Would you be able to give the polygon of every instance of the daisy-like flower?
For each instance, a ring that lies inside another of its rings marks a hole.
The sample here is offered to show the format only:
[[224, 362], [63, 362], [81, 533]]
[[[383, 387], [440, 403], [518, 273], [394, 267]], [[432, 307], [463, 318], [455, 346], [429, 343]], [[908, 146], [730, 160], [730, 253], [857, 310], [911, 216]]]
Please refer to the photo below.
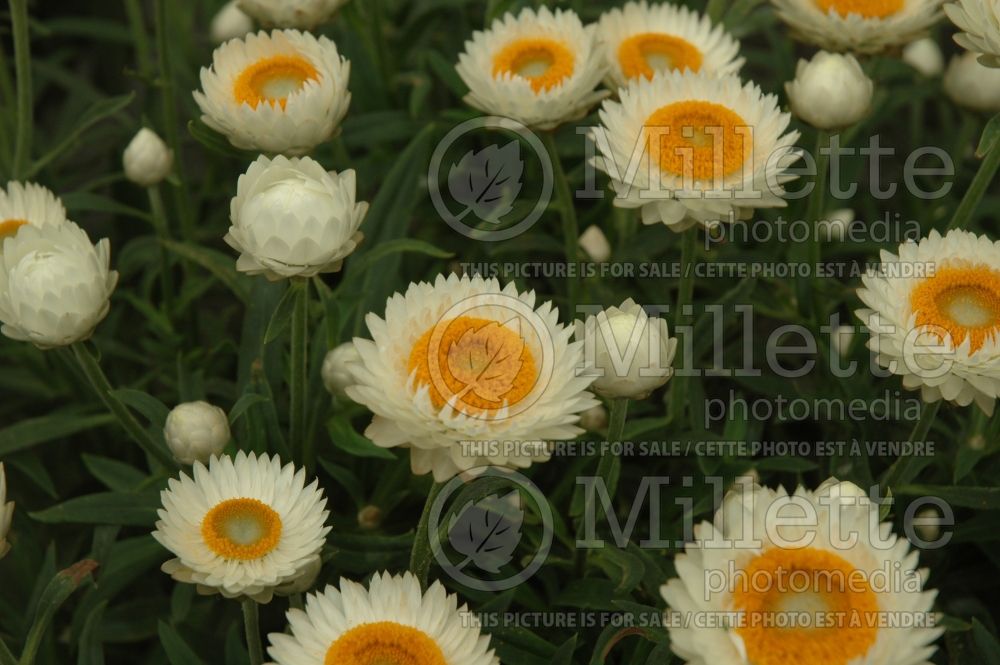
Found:
[[992, 415], [1000, 387], [1000, 264], [1000, 243], [967, 231], [953, 230], [942, 236], [934, 230], [918, 243], [910, 241], [899, 246], [898, 255], [882, 250], [880, 268], [865, 275], [858, 296], [867, 307], [857, 311], [857, 315], [871, 332], [868, 347], [876, 354], [877, 363], [902, 377], [904, 388], [920, 389], [923, 401], [933, 402], [943, 399], [965, 407], [974, 401], [986, 413]]
[[982, 64], [989, 67], [1000, 67], [1000, 4], [995, 0], [960, 0], [944, 5], [944, 10], [948, 17], [962, 32], [954, 35], [954, 40], [965, 49], [978, 54], [979, 59]]
[[[558, 312], [549, 301], [537, 307], [534, 292], [518, 293], [513, 283], [502, 289], [495, 278], [440, 276], [432, 283], [411, 284], [405, 294], [396, 294], [388, 299], [384, 319], [371, 312], [366, 319], [372, 340], [354, 339], [361, 359], [348, 365], [356, 383], [345, 390], [349, 398], [373, 411], [374, 418], [364, 434], [381, 447], [409, 446], [414, 474], [432, 473], [441, 482], [462, 471], [489, 465], [522, 468], [549, 458], [549, 441], [572, 439], [584, 431], [575, 425], [581, 412], [598, 403], [586, 389], [594, 376], [577, 376], [583, 356], [582, 342], [569, 342], [573, 329], [558, 323]], [[476, 442], [511, 442], [510, 446], [476, 448]]]
[[328, 21], [348, 0], [238, 0], [239, 6], [245, 13], [259, 21], [265, 27], [294, 28], [305, 30], [311, 30]]
[[602, 54], [596, 43], [593, 26], [584, 27], [577, 15], [567, 10], [552, 11], [544, 6], [537, 11], [526, 7], [516, 17], [509, 13], [493, 22], [489, 30], [475, 32], [460, 56], [456, 70], [470, 90], [464, 101], [487, 114], [504, 116], [539, 129], [550, 129], [562, 123], [583, 117], [591, 107], [609, 93], [594, 90], [606, 72]]
[[13, 516], [14, 506], [14, 502], [6, 502], [7, 490], [5, 472], [3, 463], [0, 463], [0, 558], [2, 558], [10, 551], [10, 545], [6, 538], [9, 532]]
[[745, 61], [739, 56], [740, 44], [720, 26], [714, 26], [709, 18], [684, 7], [667, 3], [649, 5], [643, 0], [639, 2], [628, 2], [623, 8], [615, 8], [603, 14], [598, 24], [598, 37], [608, 66], [607, 83], [612, 88], [624, 87], [628, 81], [640, 77], [651, 78], [657, 71], [688, 70], [714, 76], [737, 74]]
[[0, 187], [0, 247], [5, 238], [14, 236], [20, 228], [26, 225], [41, 226], [63, 224], [67, 219], [66, 211], [60, 199], [52, 192], [43, 186], [33, 183], [23, 183], [11, 181], [5, 190]]
[[232, 145], [243, 149], [294, 155], [303, 154], [332, 137], [347, 111], [351, 96], [347, 88], [350, 70], [349, 62], [339, 54], [335, 44], [328, 39], [293, 30], [277, 30], [247, 35], [244, 39], [230, 40], [213, 51], [213, 67], [201, 69], [202, 90], [193, 92], [202, 114], [204, 124], [227, 136]]
[[4, 240], [0, 254], [0, 318], [3, 334], [13, 339], [31, 342], [41, 348], [64, 346], [87, 339], [109, 310], [109, 300], [118, 279], [118, 273], [110, 269], [110, 243], [104, 238], [94, 246], [85, 232], [73, 222], [47, 223], [36, 226], [34, 219], [26, 225], [22, 225], [15, 235]]
[[660, 589], [670, 608], [667, 616], [672, 650], [687, 663], [699, 665], [786, 665], [793, 663], [835, 665], [926, 665], [935, 649], [932, 642], [941, 634], [931, 610], [936, 592], [923, 590], [928, 571], [917, 569], [918, 552], [911, 552], [908, 541], [893, 534], [891, 523], [879, 523], [879, 508], [855, 484], [829, 479], [814, 492], [800, 488], [792, 495], [742, 482], [726, 496], [711, 522], [703, 522], [694, 528], [695, 539], [676, 560], [678, 575]]
[[415, 576], [407, 572], [402, 575], [374, 574], [367, 590], [359, 584], [342, 578], [339, 589], [329, 585], [322, 593], [308, 594], [304, 610], [290, 609], [287, 614], [292, 634], [271, 633], [268, 653], [276, 665], [311, 665], [315, 663], [357, 664], [364, 663], [404, 663], [418, 665], [499, 665], [499, 660], [490, 647], [489, 636], [482, 634], [477, 617], [464, 605], [459, 608], [457, 595], [449, 594], [439, 582], [435, 582], [423, 593]]
[[231, 225], [224, 240], [240, 253], [236, 269], [251, 274], [263, 274], [270, 280], [292, 277], [310, 277], [320, 273], [340, 271], [345, 258], [355, 250], [364, 235], [358, 230], [368, 209], [368, 202], [356, 202], [356, 177], [354, 171], [328, 172], [312, 158], [287, 158], [280, 156], [272, 160], [261, 155], [239, 179], [236, 196], [231, 201]]
[[609, 174], [616, 193], [615, 206], [641, 209], [643, 224], [663, 223], [678, 232], [698, 223], [710, 225], [747, 216], [749, 209], [785, 206], [783, 184], [795, 177], [787, 169], [801, 155], [793, 148], [799, 132], [786, 132], [791, 115], [781, 112], [775, 95], [766, 95], [753, 83], [744, 84], [735, 76], [714, 78], [689, 72], [675, 72], [635, 80], [620, 91], [620, 101], [605, 101], [600, 112], [601, 125], [592, 133], [601, 154], [594, 158], [595, 166]]
[[311, 583], [320, 568], [320, 552], [330, 528], [324, 525], [329, 513], [325, 509], [326, 500], [316, 480], [306, 487], [304, 469], [296, 470], [292, 464], [282, 466], [279, 457], [248, 455], [241, 451], [234, 457], [211, 457], [208, 466], [195, 461], [192, 478], [182, 472], [179, 479], [171, 479], [161, 495], [162, 504], [153, 537], [177, 557], [163, 564], [162, 570], [178, 581], [197, 584], [200, 593], [217, 592], [228, 598], [248, 596], [259, 602], [268, 603], [273, 593], [286, 594], [302, 590], [304, 580]]
[[852, 51], [858, 53], [877, 53], [889, 48], [904, 45], [926, 35], [928, 30], [941, 16], [941, 5], [944, 0], [772, 0], [778, 14], [791, 28], [794, 35], [804, 41], [832, 51]]

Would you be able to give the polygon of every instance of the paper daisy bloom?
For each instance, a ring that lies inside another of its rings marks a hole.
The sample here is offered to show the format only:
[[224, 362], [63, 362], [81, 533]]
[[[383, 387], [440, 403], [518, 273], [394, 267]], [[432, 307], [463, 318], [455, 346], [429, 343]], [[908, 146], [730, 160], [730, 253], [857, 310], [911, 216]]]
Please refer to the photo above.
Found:
[[423, 593], [416, 577], [409, 572], [391, 577], [388, 573], [375, 573], [367, 590], [360, 584], [342, 579], [339, 588], [329, 585], [322, 592], [307, 595], [304, 610], [292, 608], [287, 612], [291, 634], [273, 633], [269, 635], [268, 653], [275, 665], [312, 665], [316, 663], [328, 663], [340, 665], [388, 663], [422, 665], [499, 665], [499, 660], [490, 647], [490, 638], [482, 633], [476, 616], [464, 605], [458, 607], [458, 598], [436, 581]]
[[584, 342], [584, 360], [597, 377], [591, 387], [598, 394], [610, 398], [644, 399], [654, 390], [665, 384], [673, 374], [672, 363], [676, 352], [677, 338], [670, 338], [666, 321], [658, 316], [650, 317], [641, 306], [629, 298], [619, 307], [611, 307], [574, 324], [576, 340]]
[[131, 181], [141, 186], [146, 187], [158, 184], [170, 174], [173, 164], [173, 153], [162, 139], [153, 131], [147, 128], [142, 128], [129, 143], [123, 154], [123, 166], [126, 177]]
[[0, 462], [0, 558], [2, 558], [10, 551], [10, 543], [6, 540], [9, 533], [13, 516], [14, 506], [14, 502], [6, 502], [7, 489], [4, 465]]
[[920, 390], [925, 403], [943, 399], [965, 407], [974, 401], [987, 414], [993, 414], [996, 398], [1000, 393], [1000, 310], [1000, 243], [967, 231], [953, 230], [942, 236], [935, 230], [918, 243], [910, 241], [899, 246], [898, 255], [882, 250], [880, 267], [863, 276], [863, 288], [858, 290], [858, 297], [867, 307], [855, 312], [871, 333], [867, 346], [872, 350], [879, 365], [902, 377], [903, 387]]
[[231, 224], [224, 241], [240, 253], [236, 269], [251, 274], [263, 274], [271, 280], [293, 277], [310, 277], [320, 273], [339, 271], [345, 258], [355, 250], [364, 235], [358, 230], [368, 208], [367, 202], [356, 202], [356, 179], [354, 171], [328, 172], [317, 162], [309, 158], [286, 158], [280, 155], [273, 160], [261, 155], [239, 179], [236, 196], [231, 200]]
[[233, 145], [241, 149], [292, 155], [304, 154], [333, 136], [348, 109], [351, 96], [347, 89], [350, 65], [329, 39], [293, 30], [276, 30], [269, 33], [261, 32], [227, 42], [214, 50], [212, 67], [201, 69], [201, 90], [193, 93], [206, 125], [226, 136]]
[[354, 380], [349, 368], [349, 364], [360, 361], [360, 357], [353, 342], [345, 342], [330, 350], [324, 358], [321, 371], [321, 376], [325, 387], [333, 396], [346, 397], [345, 389], [352, 384]]
[[854, 55], [832, 54], [821, 50], [810, 61], [799, 60], [794, 81], [786, 83], [786, 90], [793, 113], [808, 124], [821, 129], [842, 129], [855, 124], [869, 112], [874, 91], [874, 82], [866, 76]]
[[93, 245], [84, 231], [73, 222], [66, 221], [61, 224], [23, 225], [15, 235], [4, 240], [0, 257], [0, 320], [3, 334], [13, 339], [30, 342], [41, 348], [64, 346], [87, 339], [108, 312], [110, 297], [118, 280], [118, 273], [110, 269], [110, 244], [106, 238]]
[[182, 472], [179, 479], [170, 479], [167, 489], [161, 492], [162, 504], [153, 537], [176, 557], [163, 564], [162, 570], [180, 582], [197, 584], [200, 593], [220, 593], [227, 598], [250, 597], [259, 602], [268, 603], [274, 593], [283, 594], [300, 591], [302, 577], [314, 577], [320, 561], [320, 553], [330, 528], [323, 525], [329, 514], [325, 509], [326, 501], [316, 479], [306, 486], [304, 469], [296, 469], [290, 463], [283, 466], [277, 456], [247, 454], [241, 451], [234, 457], [212, 457], [207, 467], [199, 461], [193, 465], [193, 478]]
[[304, 30], [311, 30], [328, 21], [340, 7], [346, 4], [347, 0], [238, 0], [240, 9], [268, 28], [294, 28]]
[[608, 68], [606, 83], [613, 89], [625, 86], [628, 81], [640, 77], [651, 78], [657, 71], [688, 70], [714, 76], [738, 74], [745, 59], [739, 56], [740, 44], [720, 26], [714, 26], [707, 16], [703, 16], [685, 7], [667, 3], [649, 5], [644, 1], [629, 2], [622, 7], [605, 12], [598, 22], [597, 33]]
[[926, 35], [929, 28], [940, 19], [942, 0], [772, 0], [779, 17], [788, 24], [797, 38], [831, 51], [851, 51], [857, 53], [875, 53], [906, 44]]
[[21, 227], [27, 225], [40, 226], [64, 224], [67, 219], [66, 211], [60, 199], [52, 192], [43, 186], [33, 183], [12, 182], [8, 182], [7, 189], [0, 188], [0, 250], [4, 239], [15, 235]]
[[552, 11], [544, 6], [537, 11], [526, 7], [516, 17], [509, 13], [493, 22], [489, 30], [475, 32], [460, 56], [456, 71], [470, 89], [465, 102], [486, 114], [508, 117], [536, 129], [551, 129], [562, 123], [582, 118], [594, 104], [607, 95], [607, 91], [594, 91], [605, 74], [602, 52], [597, 48], [593, 26], [584, 27], [576, 13], [566, 10]]
[[[361, 362], [349, 365], [356, 383], [345, 390], [350, 399], [369, 408], [375, 416], [364, 434], [380, 447], [410, 447], [411, 467], [416, 475], [432, 472], [436, 481], [444, 481], [463, 471], [490, 465], [522, 468], [550, 457], [550, 441], [572, 439], [584, 431], [575, 425], [581, 412], [598, 403], [586, 389], [594, 377], [577, 375], [583, 355], [582, 343], [569, 341], [573, 330], [558, 323], [558, 312], [549, 301], [537, 307], [534, 292], [518, 293], [513, 283], [502, 288], [494, 278], [439, 276], [434, 283], [411, 284], [404, 294], [397, 293], [388, 299], [384, 319], [371, 312], [366, 319], [372, 340], [355, 339]], [[481, 441], [514, 443], [498, 451], [472, 445]]]
[[943, 87], [945, 92], [954, 103], [964, 108], [974, 111], [988, 113], [1000, 112], [1000, 68], [983, 66], [976, 53], [966, 52], [951, 59], [943, 77]]
[[980, 54], [979, 59], [983, 65], [991, 67], [1000, 67], [1000, 5], [994, 0], [960, 0], [944, 5], [944, 10], [948, 17], [962, 32], [954, 35], [954, 41], [969, 51]]
[[855, 484], [829, 479], [813, 492], [800, 488], [792, 495], [742, 482], [724, 498], [712, 522], [703, 522], [694, 528], [695, 538], [675, 560], [678, 576], [660, 589], [669, 607], [667, 617], [672, 650], [685, 662], [700, 665], [787, 665], [793, 663], [835, 665], [927, 665], [935, 649], [932, 643], [942, 633], [931, 610], [937, 592], [923, 590], [928, 571], [917, 569], [918, 553], [910, 550], [909, 541], [893, 534], [891, 522], [879, 523], [879, 508]]
[[165, 422], [164, 433], [165, 440], [176, 460], [184, 464], [193, 464], [196, 460], [205, 463], [213, 456], [221, 454], [230, 438], [230, 429], [227, 415], [222, 409], [204, 401], [194, 401], [179, 404], [170, 411]]
[[714, 78], [689, 72], [675, 72], [634, 80], [620, 91], [620, 101], [606, 100], [600, 112], [600, 124], [592, 134], [599, 152], [593, 165], [609, 174], [615, 193], [615, 206], [641, 209], [641, 218], [644, 224], [662, 223], [678, 232], [698, 223], [708, 226], [745, 217], [751, 208], [784, 207], [784, 183], [794, 178], [787, 170], [800, 155], [794, 147], [799, 132], [786, 132], [791, 116], [779, 110], [775, 95], [764, 95], [757, 85], [741, 82], [737, 76]]

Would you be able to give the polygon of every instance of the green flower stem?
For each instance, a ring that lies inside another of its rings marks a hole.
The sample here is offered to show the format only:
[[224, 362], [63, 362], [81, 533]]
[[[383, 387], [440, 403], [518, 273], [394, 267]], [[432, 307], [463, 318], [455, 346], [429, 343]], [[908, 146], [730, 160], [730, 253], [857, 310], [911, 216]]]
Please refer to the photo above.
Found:
[[[930, 460], [929, 458], [910, 455], [903, 455], [896, 460], [886, 473], [881, 483], [881, 489], [883, 494], [894, 487], [907, 484], [913, 480], [920, 471]], [[925, 440], [936, 417], [942, 403], [940, 400], [935, 402], [923, 405], [921, 416], [910, 435], [909, 442], [921, 442]]]
[[[681, 275], [676, 306], [674, 313], [674, 336], [678, 336], [678, 327], [688, 322], [688, 315], [684, 314], [685, 307], [691, 304], [693, 299], [694, 277], [694, 266], [697, 238], [697, 229], [693, 228], [681, 233]], [[672, 384], [669, 404], [668, 419], [671, 423], [675, 423], [680, 419], [686, 400], [685, 385], [687, 377], [679, 375], [675, 375], [672, 380]]]
[[[547, 150], [552, 169], [554, 182], [555, 194], [561, 217], [566, 260], [570, 264], [576, 264], [579, 259], [578, 243], [579, 239], [579, 229], [572, 192], [560, 160], [555, 140], [554, 131], [542, 132], [542, 138]], [[570, 267], [574, 272], [567, 276], [567, 280], [569, 316], [574, 318], [579, 296], [580, 281], [579, 276], [575, 271], [575, 267]]]
[[118, 420], [121, 425], [136, 443], [147, 453], [167, 468], [172, 468], [177, 465], [170, 454], [151, 437], [125, 406], [111, 395], [112, 387], [96, 359], [89, 349], [82, 341], [71, 346], [75, 357], [82, 371], [97, 394], [106, 407]]
[[955, 229], [964, 229], [981, 201], [987, 189], [994, 179], [1000, 166], [1000, 145], [994, 145], [987, 153], [981, 163], [974, 179], [955, 212], [953, 217], [948, 226], [948, 230]]
[[260, 633], [259, 620], [259, 608], [257, 602], [248, 597], [244, 597], [241, 602], [245, 628], [246, 641], [251, 665], [262, 665], [264, 661], [264, 656]]
[[[607, 441], [612, 444], [622, 441], [629, 402], [628, 398], [621, 397], [609, 400], [609, 423]], [[609, 497], [613, 497], [617, 489], [621, 461], [619, 457], [610, 451], [605, 451], [606, 454], [600, 454], [597, 469], [596, 476], [603, 480]], [[588, 515], [592, 514], [597, 497], [596, 491], [585, 496], [584, 511], [577, 526], [577, 540], [583, 540], [585, 535], [585, 528]], [[582, 564], [583, 558], [578, 556], [577, 563]], [[582, 553], [581, 549], [578, 554]]]
[[166, 211], [158, 184], [147, 188], [154, 228], [160, 241], [161, 283], [164, 309], [168, 313], [173, 311], [175, 288], [169, 253], [164, 241], [170, 240], [169, 226], [167, 220]]
[[313, 454], [311, 442], [306, 437], [307, 418], [308, 368], [308, 326], [309, 284], [307, 279], [292, 279], [291, 287], [296, 290], [291, 327], [290, 379], [290, 395], [289, 442], [293, 450], [298, 450], [301, 455], [300, 463], [308, 467], [312, 466], [308, 458]]
[[417, 527], [411, 552], [409, 571], [417, 577], [422, 587], [426, 587], [427, 583], [429, 570], [433, 556], [430, 540], [429, 525], [429, 517], [434, 503], [444, 486], [444, 483], [434, 482], [431, 487], [427, 496], [420, 520]]
[[818, 129], [815, 154], [816, 166], [816, 174], [815, 185], [808, 202], [805, 221], [810, 229], [808, 244], [808, 272], [801, 278], [808, 280], [808, 290], [800, 290], [800, 293], [808, 293], [810, 297], [800, 304], [800, 310], [804, 315], [810, 313], [814, 322], [818, 324], [823, 316], [821, 302], [818, 292], [820, 280], [818, 274], [818, 267], [822, 256], [818, 222], [824, 213], [827, 177], [829, 166], [829, 152], [830, 136], [829, 131]]
[[30, 38], [27, 0], [10, 0], [9, 4], [11, 17], [14, 48], [17, 96], [17, 122], [15, 150], [12, 168], [12, 176], [14, 180], [24, 179], [29, 167], [33, 129], [33, 99], [31, 69]]

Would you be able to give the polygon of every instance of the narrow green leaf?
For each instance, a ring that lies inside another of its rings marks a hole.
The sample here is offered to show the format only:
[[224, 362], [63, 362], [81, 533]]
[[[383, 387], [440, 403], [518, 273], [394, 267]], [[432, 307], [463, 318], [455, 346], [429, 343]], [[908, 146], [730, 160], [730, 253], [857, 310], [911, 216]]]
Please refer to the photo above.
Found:
[[360, 273], [367, 271], [377, 261], [390, 255], [405, 253], [416, 253], [438, 258], [453, 258], [453, 253], [439, 248], [427, 242], [411, 238], [399, 238], [381, 243], [370, 251], [363, 255], [359, 261], [351, 268]]
[[972, 626], [972, 635], [974, 643], [982, 658], [981, 665], [1000, 665], [1000, 643], [995, 636], [988, 631], [978, 619], [973, 619]]
[[73, 129], [50, 150], [33, 164], [29, 171], [29, 177], [36, 175], [41, 170], [68, 150], [86, 131], [99, 122], [121, 111], [131, 103], [136, 93], [129, 93], [125, 95], [103, 99], [96, 102], [74, 122]]
[[132, 526], [151, 527], [156, 519], [156, 511], [160, 506], [159, 496], [154, 493], [105, 492], [75, 498], [43, 510], [29, 513], [32, 518], [38, 521], [48, 523], [115, 524]]
[[126, 406], [134, 409], [144, 416], [153, 428], [162, 430], [170, 410], [164, 403], [146, 392], [132, 389], [118, 389], [110, 392], [111, 396]]
[[983, 159], [988, 153], [992, 151], [1000, 140], [1000, 113], [992, 117], [988, 122], [983, 131], [976, 152], [976, 156]]
[[330, 420], [327, 425], [328, 430], [335, 446], [353, 456], [375, 458], [392, 460], [396, 459], [394, 454], [388, 450], [378, 446], [365, 437], [357, 433], [346, 418], [338, 416]]
[[118, 492], [131, 492], [141, 486], [146, 480], [145, 473], [121, 461], [95, 455], [84, 453], [82, 459], [84, 464], [94, 477], [111, 490]]
[[904, 496], [933, 496], [943, 499], [953, 506], [957, 506], [982, 510], [1000, 510], [1000, 487], [976, 487], [954, 486], [924, 485], [913, 484], [897, 488], [897, 494]]
[[43, 591], [36, 610], [20, 660], [21, 665], [30, 665], [34, 663], [35, 656], [41, 643], [42, 638], [49, 627], [56, 612], [74, 591], [83, 583], [92, 579], [92, 574], [98, 565], [96, 561], [85, 559], [57, 573]]
[[238, 273], [235, 267], [236, 261], [235, 257], [205, 247], [169, 240], [162, 240], [163, 244], [172, 252], [204, 268], [210, 272], [234, 293], [242, 302], [247, 303], [250, 297], [250, 279], [246, 276]]
[[246, 412], [250, 407], [256, 404], [269, 401], [265, 396], [255, 393], [247, 393], [239, 398], [230, 411], [228, 415], [228, 419], [231, 425], [238, 421]]
[[295, 303], [297, 290], [290, 288], [286, 288], [285, 292], [274, 311], [266, 330], [264, 338], [264, 345], [269, 344], [280, 336], [290, 326]]
[[203, 665], [203, 662], [182, 638], [175, 628], [162, 621], [158, 622], [158, 633], [160, 640], [168, 659], [172, 665]]
[[25, 420], [0, 430], [0, 457], [4, 457], [18, 451], [43, 443], [57, 439], [64, 438], [82, 431], [104, 426], [114, 422], [114, 416], [105, 413], [90, 415], [68, 414], [53, 413], [49, 415]]

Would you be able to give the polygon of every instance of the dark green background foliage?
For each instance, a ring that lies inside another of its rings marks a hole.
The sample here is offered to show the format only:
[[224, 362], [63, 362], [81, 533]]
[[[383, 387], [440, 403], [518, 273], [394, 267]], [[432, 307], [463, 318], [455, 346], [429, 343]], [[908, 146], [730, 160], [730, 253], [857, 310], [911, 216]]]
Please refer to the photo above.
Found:
[[[228, 409], [240, 404], [233, 438], [246, 450], [285, 453], [287, 330], [265, 345], [265, 333], [286, 286], [236, 273], [234, 253], [222, 243], [237, 177], [255, 156], [237, 151], [199, 123], [191, 93], [212, 53], [207, 26], [219, 3], [167, 0], [159, 19], [153, 2], [93, 0], [31, 2], [35, 119], [32, 177], [62, 195], [71, 216], [95, 239], [109, 236], [121, 282], [93, 342], [119, 395], [158, 436], [169, 405], [202, 397]], [[451, 269], [452, 262], [564, 261], [558, 213], [550, 210], [529, 233], [502, 243], [472, 243], [443, 224], [427, 197], [427, 163], [434, 145], [455, 123], [478, 115], [460, 101], [465, 91], [452, 66], [470, 33], [521, 2], [354, 0], [325, 31], [351, 61], [353, 102], [340, 139], [320, 147], [314, 156], [330, 169], [356, 169], [360, 199], [371, 201], [364, 246], [314, 299], [310, 426], [318, 454], [317, 472], [333, 514], [321, 583], [405, 568], [429, 478], [412, 478], [406, 453], [378, 451], [360, 435], [369, 416], [348, 401], [331, 401], [318, 378], [325, 348], [363, 333], [363, 313], [382, 310], [390, 292]], [[100, 563], [93, 583], [87, 582], [60, 609], [42, 644], [38, 663], [246, 663], [238, 606], [202, 596], [157, 570], [168, 554], [149, 536], [167, 473], [152, 467], [96, 400], [66, 351], [43, 351], [4, 338], [0, 343], [0, 451], [16, 506], [10, 554], [0, 562], [0, 637], [18, 653], [45, 585], [58, 570], [89, 556]], [[908, 497], [928, 491], [952, 502], [958, 518], [950, 546], [921, 555], [949, 627], [936, 663], [1000, 663], [996, 639], [1000, 520], [1000, 419], [945, 405], [930, 434], [938, 453], [913, 481], [921, 486], [900, 487], [889, 517], [899, 525]], [[844, 398], [908, 397], [896, 379], [876, 378], [866, 371], [845, 379], [830, 376], [823, 363], [800, 379], [786, 380], [765, 371], [758, 377], [699, 377], [686, 380], [689, 408], [668, 413], [669, 387], [632, 406], [625, 437], [650, 440], [905, 440], [915, 423], [902, 418], [791, 420], [738, 418], [704, 432], [705, 399]], [[574, 478], [594, 472], [596, 459], [573, 456], [534, 466], [528, 473], [545, 492], [558, 519], [552, 555], [536, 577], [513, 591], [492, 595], [454, 587], [478, 610], [628, 610], [663, 608], [658, 588], [673, 573], [672, 552], [607, 547], [577, 560], [572, 538], [582, 502]], [[929, 203], [902, 193], [881, 201], [868, 194], [863, 157], [846, 161], [843, 178], [862, 181], [859, 196], [846, 203], [862, 219], [917, 220], [923, 232], [944, 227], [976, 170], [972, 150], [986, 119], [959, 111], [941, 94], [940, 81], [924, 79], [892, 56], [864, 62], [877, 84], [875, 111], [845, 142], [860, 145], [874, 132], [902, 152], [919, 145], [937, 145], [955, 156], [958, 166], [951, 194]], [[703, 305], [721, 302], [728, 310], [722, 337], [727, 367], [764, 364], [765, 335], [782, 324], [804, 322], [793, 279], [702, 279], [695, 284], [695, 364], [711, 366], [712, 327]], [[862, 456], [745, 458], [691, 456], [623, 460], [617, 509], [627, 515], [639, 477], [650, 474], [734, 477], [755, 468], [765, 483], [814, 486], [831, 474], [870, 487], [894, 460]], [[504, 663], [661, 663], [671, 660], [662, 630], [633, 635], [545, 628], [494, 630], [494, 639]], [[121, 151], [142, 123], [182, 142], [174, 180], [164, 185], [179, 284], [172, 312], [160, 306], [158, 249], [144, 193], [122, 177]], [[736, 0], [725, 19], [744, 45], [745, 75], [780, 96], [805, 48], [795, 44], [761, 0]], [[660, 226], [642, 227], [605, 200], [577, 202], [581, 229], [597, 223], [612, 241], [614, 261], [675, 263], [680, 237]], [[675, 303], [676, 279], [592, 279], [584, 280], [582, 301], [611, 306], [630, 296], [643, 303]], [[9, 15], [0, 11], [0, 177], [9, 176], [15, 123], [14, 79]], [[799, 250], [793, 243], [749, 240], [699, 249], [699, 261], [738, 263], [794, 259]], [[676, 483], [662, 493], [662, 534], [681, 538], [681, 497], [692, 497], [696, 519], [710, 517], [711, 487]], [[852, 322], [858, 277], [824, 280], [822, 297], [844, 322]], [[826, 244], [823, 257], [835, 264], [871, 261], [894, 242]], [[582, 184], [584, 144], [572, 126], [563, 126], [556, 137], [571, 181]], [[969, 229], [995, 233], [1000, 198], [989, 191]], [[521, 282], [565, 308], [566, 280], [539, 278]], [[755, 306], [753, 359], [743, 358], [744, 321], [731, 311], [739, 303]], [[282, 630], [287, 601], [278, 599], [262, 611], [265, 630]], [[579, 0], [549, 4], [574, 7], [589, 21], [616, 3]], [[529, 556], [540, 535], [537, 516], [528, 515], [520, 554]], [[363, 531], [355, 516], [367, 504], [381, 509], [381, 525]], [[900, 182], [901, 160], [883, 160], [883, 182]], [[867, 367], [863, 335], [856, 336], [849, 355]], [[795, 220], [805, 213], [801, 199], [780, 214]], [[951, 51], [950, 26], [938, 26], [938, 42]], [[804, 146], [814, 144], [813, 130], [802, 126]], [[977, 434], [986, 439], [980, 451], [969, 445]], [[817, 356], [829, 356], [829, 339], [824, 339]]]

